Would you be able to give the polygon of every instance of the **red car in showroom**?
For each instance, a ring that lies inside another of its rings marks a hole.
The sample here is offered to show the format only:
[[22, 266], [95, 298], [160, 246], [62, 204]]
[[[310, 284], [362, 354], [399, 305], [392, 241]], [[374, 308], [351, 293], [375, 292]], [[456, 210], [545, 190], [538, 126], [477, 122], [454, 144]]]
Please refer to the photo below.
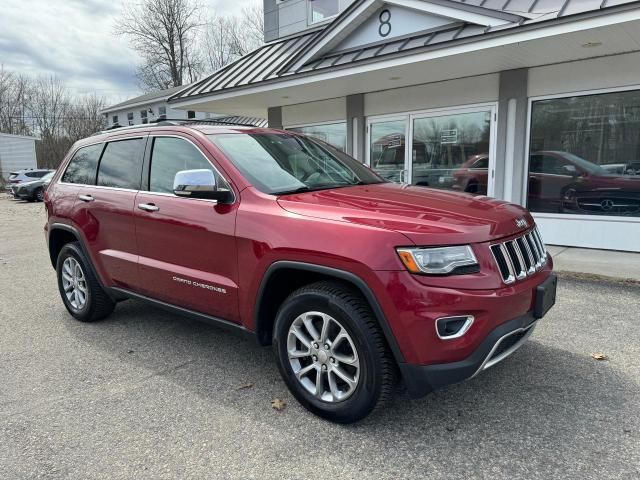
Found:
[[[612, 215], [637, 215], [640, 211], [640, 176], [630, 174], [624, 175], [610, 173], [607, 169], [568, 152], [552, 151], [540, 151], [530, 154], [528, 190], [528, 207], [535, 211], [558, 213], [570, 213]], [[488, 154], [472, 156], [457, 170], [453, 173], [455, 180], [453, 188], [464, 192], [486, 194], [488, 174]]]
[[556, 283], [551, 260], [530, 214], [520, 206], [488, 198], [387, 182], [366, 166], [321, 141], [291, 132], [245, 126], [165, 121], [107, 131], [75, 143], [46, 192], [46, 238], [62, 301], [72, 316], [87, 323], [110, 316], [117, 303], [132, 297], [183, 315], [250, 334], [262, 345], [272, 344], [281, 375], [294, 396], [309, 410], [334, 422], [356, 422], [390, 398], [399, 379], [412, 397], [419, 397], [445, 385], [473, 377], [517, 351], [555, 301]]

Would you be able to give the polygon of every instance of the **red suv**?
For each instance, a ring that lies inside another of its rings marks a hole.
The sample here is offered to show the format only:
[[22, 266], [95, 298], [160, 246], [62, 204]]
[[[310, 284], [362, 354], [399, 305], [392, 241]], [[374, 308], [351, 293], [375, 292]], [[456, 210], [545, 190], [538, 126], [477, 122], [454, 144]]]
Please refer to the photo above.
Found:
[[529, 213], [519, 206], [496, 200], [387, 182], [369, 168], [323, 142], [291, 132], [230, 125], [166, 122], [103, 132], [74, 144], [46, 192], [47, 240], [63, 303], [74, 318], [88, 323], [109, 316], [118, 302], [132, 297], [206, 322], [231, 327], [255, 336], [261, 345], [273, 344], [281, 375], [294, 396], [309, 410], [332, 421], [347, 423], [361, 419], [389, 398], [400, 379], [411, 396], [418, 397], [440, 387], [475, 376], [517, 350], [555, 301], [556, 282], [551, 260]]

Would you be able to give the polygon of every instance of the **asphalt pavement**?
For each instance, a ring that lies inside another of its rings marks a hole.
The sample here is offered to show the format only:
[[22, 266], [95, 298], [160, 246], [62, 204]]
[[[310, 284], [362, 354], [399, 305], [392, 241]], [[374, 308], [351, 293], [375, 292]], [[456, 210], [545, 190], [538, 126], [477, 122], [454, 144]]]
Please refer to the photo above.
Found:
[[[419, 400], [410, 400], [400, 392], [389, 407], [360, 423], [347, 426], [334, 425], [313, 416], [296, 403], [279, 377], [271, 350], [233, 333], [176, 316], [135, 301], [122, 302], [110, 318], [95, 324], [78, 323], [63, 309], [43, 238], [44, 212], [42, 204], [30, 204], [0, 197], [0, 479], [307, 479], [608, 479], [640, 479], [640, 286], [561, 278], [556, 307], [542, 320], [528, 343], [513, 356], [474, 379], [437, 392]], [[286, 408], [277, 412], [270, 404], [275, 398], [286, 402]], [[609, 360], [595, 360], [591, 354], [602, 351]]]

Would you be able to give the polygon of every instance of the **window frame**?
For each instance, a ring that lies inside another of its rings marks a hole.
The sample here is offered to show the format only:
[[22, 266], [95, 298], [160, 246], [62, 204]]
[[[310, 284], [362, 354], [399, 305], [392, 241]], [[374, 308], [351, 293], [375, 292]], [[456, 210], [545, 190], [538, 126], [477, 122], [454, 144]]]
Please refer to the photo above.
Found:
[[[526, 206], [528, 202], [529, 173], [533, 110], [533, 104], [538, 101], [558, 99], [565, 99], [575, 97], [585, 97], [603, 94], [636, 91], [640, 94], [640, 84], [618, 87], [609, 87], [597, 89], [570, 91], [561, 93], [533, 96], [528, 98], [528, 108], [525, 139], [526, 139], [525, 148], [524, 169], [521, 180], [521, 190], [522, 194], [521, 205]], [[542, 212], [531, 212], [534, 217], [543, 219], [576, 220], [605, 221], [623, 223], [640, 223], [640, 217], [635, 217], [615, 215], [581, 214], [573, 214]]]
[[229, 185], [233, 199], [227, 204], [231, 205], [235, 203], [238, 198], [233, 182], [229, 180], [228, 175], [224, 175], [218, 167], [199, 145], [188, 137], [172, 134], [165, 134], [160, 133], [148, 135], [145, 151], [141, 186], [140, 191], [145, 193], [145, 195], [153, 195], [169, 197], [179, 199], [182, 201], [202, 201], [217, 204], [219, 200], [198, 198], [180, 197], [172, 193], [156, 192], [150, 190], [150, 180], [153, 151], [154, 142], [156, 138], [177, 138], [188, 142], [193, 145], [208, 162], [217, 175], [225, 182]]

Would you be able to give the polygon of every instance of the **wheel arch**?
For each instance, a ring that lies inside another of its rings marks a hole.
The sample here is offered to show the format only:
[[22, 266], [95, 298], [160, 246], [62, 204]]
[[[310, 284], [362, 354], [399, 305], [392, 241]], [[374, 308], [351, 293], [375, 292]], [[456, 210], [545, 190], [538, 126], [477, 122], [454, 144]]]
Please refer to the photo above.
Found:
[[54, 269], [56, 269], [57, 261], [60, 252], [65, 245], [73, 242], [77, 242], [92, 272], [99, 284], [107, 293], [107, 295], [113, 299], [115, 298], [109, 289], [105, 288], [105, 284], [94, 265], [80, 233], [76, 228], [70, 225], [62, 223], [55, 223], [50, 226], [47, 237], [50, 260]]
[[[254, 326], [258, 342], [265, 346], [271, 344], [273, 327], [277, 310], [288, 295], [297, 289], [307, 284], [322, 280], [338, 280], [351, 286], [362, 295], [371, 308], [397, 363], [404, 363], [404, 359], [391, 328], [377, 299], [367, 283], [354, 273], [326, 266], [292, 261], [277, 261], [270, 265], [264, 275], [257, 293], [254, 314]], [[286, 278], [286, 284], [283, 288], [281, 280]]]
[[86, 253], [81, 238], [77, 230], [73, 227], [65, 224], [55, 223], [49, 228], [47, 241], [50, 259], [53, 268], [56, 268], [57, 259], [62, 248], [68, 243], [75, 242], [79, 242], [86, 256]]

